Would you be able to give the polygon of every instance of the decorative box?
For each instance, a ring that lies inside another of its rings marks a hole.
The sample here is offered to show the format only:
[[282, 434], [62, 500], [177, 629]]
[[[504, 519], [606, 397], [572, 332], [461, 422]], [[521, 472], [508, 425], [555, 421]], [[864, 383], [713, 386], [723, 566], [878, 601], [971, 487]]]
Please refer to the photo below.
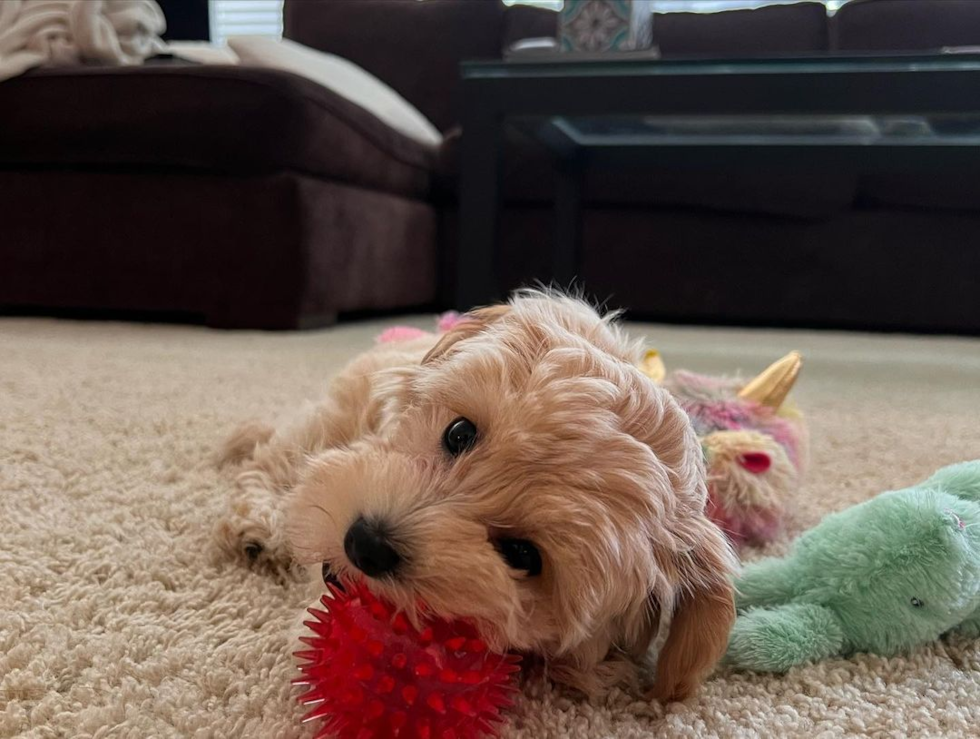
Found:
[[636, 51], [650, 48], [652, 44], [652, 33], [653, 9], [651, 0], [566, 0], [560, 13], [558, 37], [561, 50], [567, 52]]

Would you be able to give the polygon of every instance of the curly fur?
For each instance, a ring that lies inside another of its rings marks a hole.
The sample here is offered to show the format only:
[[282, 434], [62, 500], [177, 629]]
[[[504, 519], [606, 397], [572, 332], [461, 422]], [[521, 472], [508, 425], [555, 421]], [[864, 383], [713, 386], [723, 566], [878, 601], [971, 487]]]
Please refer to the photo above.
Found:
[[[593, 694], [617, 684], [632, 685], [662, 616], [673, 620], [659, 657], [653, 694], [664, 700], [687, 698], [724, 651], [734, 611], [730, 578], [736, 562], [724, 535], [704, 514], [707, 493], [700, 445], [686, 415], [668, 393], [646, 378], [635, 366], [639, 348], [612, 322], [581, 301], [552, 293], [524, 291], [505, 304], [475, 311], [443, 334], [383, 344], [356, 359], [333, 383], [329, 396], [299, 424], [264, 441], [253, 432], [238, 435], [228, 447], [237, 458], [249, 439], [258, 439], [216, 535], [231, 554], [247, 549], [257, 558], [283, 562], [291, 556], [318, 572], [322, 562], [341, 578], [359, 576], [344, 554], [343, 539], [350, 524], [362, 516], [383, 522], [405, 564], [396, 575], [368, 580], [371, 588], [412, 614], [420, 599], [442, 615], [476, 618], [495, 648], [528, 652], [542, 658], [552, 678]], [[539, 547], [544, 562], [541, 576], [529, 577], [508, 567], [492, 541], [503, 535], [530, 539]], [[442, 430], [459, 415], [471, 419], [480, 430], [477, 445], [456, 459], [441, 449]]]

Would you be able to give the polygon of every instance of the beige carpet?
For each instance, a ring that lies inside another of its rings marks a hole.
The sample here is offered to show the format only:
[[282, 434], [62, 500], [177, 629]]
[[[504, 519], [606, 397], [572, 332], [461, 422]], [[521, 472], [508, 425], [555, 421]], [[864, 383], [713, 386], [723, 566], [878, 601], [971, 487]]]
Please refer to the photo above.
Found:
[[[370, 344], [381, 323], [350, 325], [329, 331], [292, 335], [223, 333], [191, 328], [7, 319], [0, 321], [0, 737], [303, 737], [288, 681], [292, 674], [286, 628], [303, 605], [301, 588], [214, 561], [208, 532], [228, 482], [206, 464], [211, 447], [237, 420], [271, 416], [315, 395], [342, 361]], [[883, 488], [911, 483], [943, 464], [980, 455], [980, 341], [805, 333], [638, 327], [664, 352], [670, 364], [705, 371], [757, 370], [789, 348], [802, 349], [808, 359], [797, 397], [812, 419], [812, 473], [800, 496], [799, 528]], [[906, 658], [834, 660], [776, 677], [723, 674], [712, 680], [697, 701], [665, 708], [616, 694], [592, 706], [539, 686], [519, 705], [507, 737], [759, 736], [977, 736], [980, 732], [980, 644], [955, 639], [920, 648]]]

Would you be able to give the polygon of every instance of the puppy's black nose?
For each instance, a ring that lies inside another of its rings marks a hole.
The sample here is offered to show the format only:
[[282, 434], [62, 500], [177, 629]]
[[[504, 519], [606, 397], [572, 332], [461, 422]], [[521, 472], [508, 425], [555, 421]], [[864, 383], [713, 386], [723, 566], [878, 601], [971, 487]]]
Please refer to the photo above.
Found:
[[375, 577], [392, 573], [401, 561], [401, 557], [387, 541], [385, 535], [377, 526], [359, 518], [351, 526], [345, 535], [344, 546], [345, 552], [348, 558], [357, 568], [370, 577]]

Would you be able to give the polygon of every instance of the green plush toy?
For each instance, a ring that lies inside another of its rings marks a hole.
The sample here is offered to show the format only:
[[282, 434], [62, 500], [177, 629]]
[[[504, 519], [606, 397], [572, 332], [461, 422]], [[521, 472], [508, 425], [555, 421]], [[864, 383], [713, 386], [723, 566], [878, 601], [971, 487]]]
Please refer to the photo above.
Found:
[[926, 481], [911, 488], [881, 494], [868, 501], [829, 516], [797, 540], [787, 557], [766, 559], [746, 566], [736, 585], [739, 614], [730, 637], [726, 663], [754, 671], [783, 672], [800, 663], [863, 651], [888, 656], [937, 638], [952, 630], [971, 636], [980, 636], [980, 460], [944, 467]]

